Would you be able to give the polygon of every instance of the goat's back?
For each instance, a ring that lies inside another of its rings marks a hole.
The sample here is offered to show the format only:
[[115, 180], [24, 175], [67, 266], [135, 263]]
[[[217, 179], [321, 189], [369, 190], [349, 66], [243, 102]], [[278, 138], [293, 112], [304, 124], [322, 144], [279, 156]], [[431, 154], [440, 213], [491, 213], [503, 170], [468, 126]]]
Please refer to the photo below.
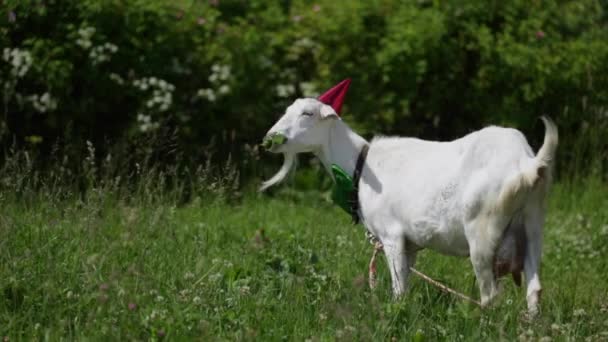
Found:
[[518, 130], [492, 126], [469, 134], [462, 138], [448, 142], [429, 141], [413, 138], [379, 137], [372, 141], [360, 185], [360, 198], [363, 217], [371, 226], [383, 227], [389, 234], [404, 233], [415, 243], [423, 247], [430, 247], [446, 253], [464, 255], [468, 250], [463, 228], [465, 222], [476, 215], [484, 204], [497, 201], [505, 182], [520, 172], [535, 157], [524, 136]]

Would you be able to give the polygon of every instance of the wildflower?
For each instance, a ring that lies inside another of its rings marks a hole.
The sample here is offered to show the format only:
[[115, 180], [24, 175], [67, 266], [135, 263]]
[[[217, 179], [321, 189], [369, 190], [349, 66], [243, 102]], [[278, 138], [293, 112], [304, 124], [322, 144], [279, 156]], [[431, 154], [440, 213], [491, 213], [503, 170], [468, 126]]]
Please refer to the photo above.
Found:
[[206, 24], [206, 22], [207, 22], [205, 18], [201, 17], [200, 16], [197, 20], [197, 24], [201, 26]]
[[12, 76], [19, 78], [24, 76], [29, 70], [32, 64], [32, 58], [30, 53], [25, 50], [21, 50], [17, 48], [13, 49], [7, 48], [3, 48], [3, 60], [9, 63], [12, 67], [10, 72]]
[[579, 317], [584, 316], [586, 315], [586, 311], [585, 310], [581, 308], [582, 309], [578, 309], [574, 310], [573, 314], [575, 317]]
[[8, 14], [8, 21], [12, 23], [16, 22], [16, 15], [14, 11], [9, 11]]
[[315, 12], [319, 12], [321, 10], [321, 6], [317, 4], [315, 4], [312, 8], [313, 11]]
[[302, 20], [302, 16], [300, 15], [296, 15], [292, 17], [292, 20], [297, 23], [301, 21]]
[[220, 86], [220, 88], [218, 90], [219, 93], [223, 95], [228, 94], [230, 92], [230, 88], [229, 86], [225, 84], [225, 85]]
[[131, 302], [129, 303], [128, 304], [128, 309], [131, 311], [133, 311], [137, 309], [137, 305], [135, 303]]
[[158, 302], [162, 302], [166, 299], [163, 296], [159, 295], [157, 297], [156, 295], [155, 301]]
[[110, 73], [109, 76], [110, 80], [111, 80], [118, 84], [119, 85], [123, 85], [124, 83], [124, 79], [119, 75], [115, 73]]
[[313, 82], [302, 82], [298, 85], [302, 91], [303, 95], [306, 97], [317, 97], [319, 94]]
[[219, 0], [209, 0], [209, 4], [212, 6], [213, 6], [217, 7], [219, 4]]
[[246, 295], [250, 294], [250, 287], [245, 285], [239, 288], [239, 291], [241, 295]]
[[221, 273], [215, 273], [211, 275], [207, 278], [212, 282], [215, 282], [219, 280], [223, 277]]
[[96, 30], [94, 27], [83, 27], [78, 30], [78, 33], [79, 37], [76, 41], [76, 44], [80, 46], [85, 50], [89, 49], [92, 45], [91, 39]]
[[31, 103], [35, 110], [40, 113], [45, 113], [52, 110], [56, 109], [57, 104], [56, 100], [52, 98], [50, 94], [47, 92], [40, 96], [35, 94], [28, 97], [28, 99]]
[[539, 39], [539, 40], [544, 38], [545, 36], [545, 32], [541, 30], [538, 30], [536, 33], [536, 38]]
[[98, 297], [98, 301], [101, 303], [104, 303], [108, 301], [109, 297], [107, 294], [104, 293], [102, 294]]
[[106, 283], [104, 283], [100, 285], [99, 288], [100, 291], [105, 291], [109, 289], [109, 285]]
[[157, 332], [157, 336], [160, 338], [165, 337], [166, 335], [165, 331], [162, 329], [161, 329]]
[[200, 304], [201, 302], [201, 298], [199, 296], [195, 296], [192, 300], [192, 302], [196, 305]]
[[200, 89], [197, 93], [198, 96], [202, 97], [207, 99], [208, 101], [213, 102], [217, 99], [216, 95], [213, 89]]
[[285, 98], [290, 96], [295, 93], [295, 88], [293, 85], [289, 84], [280, 84], [276, 86], [275, 90], [278, 96], [282, 98]]

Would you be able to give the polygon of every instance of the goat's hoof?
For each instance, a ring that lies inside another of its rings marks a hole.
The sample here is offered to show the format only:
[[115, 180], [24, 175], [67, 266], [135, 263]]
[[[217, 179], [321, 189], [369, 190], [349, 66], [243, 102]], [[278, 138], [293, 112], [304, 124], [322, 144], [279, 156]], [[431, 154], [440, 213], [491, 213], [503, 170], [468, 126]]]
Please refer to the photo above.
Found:
[[531, 323], [535, 321], [540, 317], [540, 313], [537, 307], [534, 309], [529, 309], [525, 311], [522, 311], [521, 315], [521, 319], [522, 321], [527, 323]]

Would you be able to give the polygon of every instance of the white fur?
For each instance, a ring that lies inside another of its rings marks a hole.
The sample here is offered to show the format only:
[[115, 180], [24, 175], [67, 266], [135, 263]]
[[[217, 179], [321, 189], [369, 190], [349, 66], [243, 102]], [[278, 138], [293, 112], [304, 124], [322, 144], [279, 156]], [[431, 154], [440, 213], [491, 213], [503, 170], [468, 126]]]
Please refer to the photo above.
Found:
[[[529, 312], [533, 314], [537, 313], [539, 296], [541, 289], [539, 274], [546, 191], [550, 182], [550, 172], [558, 140], [557, 129], [550, 120], [543, 118], [546, 127], [545, 142], [536, 157], [522, 133], [514, 129], [498, 127], [488, 127], [451, 142], [426, 141], [414, 138], [378, 137], [372, 140], [359, 185], [360, 214], [367, 229], [383, 243], [391, 275], [394, 294], [398, 296], [406, 292], [409, 269], [414, 264], [417, 251], [423, 248], [431, 248], [444, 254], [470, 257], [479, 285], [482, 305], [487, 305], [498, 291], [492, 268], [494, 254], [503, 232], [513, 217], [524, 219], [528, 247], [524, 262]], [[289, 138], [285, 144], [272, 148], [273, 152], [284, 153], [288, 156], [296, 153], [311, 152], [318, 156], [327, 169], [336, 164], [352, 175], [359, 152], [366, 141], [354, 132], [326, 105], [315, 99], [297, 99], [287, 110], [284, 116], [269, 130], [268, 134], [280, 133]], [[280, 173], [264, 184], [264, 188], [284, 178], [283, 167]], [[301, 115], [305, 112], [313, 115]]]

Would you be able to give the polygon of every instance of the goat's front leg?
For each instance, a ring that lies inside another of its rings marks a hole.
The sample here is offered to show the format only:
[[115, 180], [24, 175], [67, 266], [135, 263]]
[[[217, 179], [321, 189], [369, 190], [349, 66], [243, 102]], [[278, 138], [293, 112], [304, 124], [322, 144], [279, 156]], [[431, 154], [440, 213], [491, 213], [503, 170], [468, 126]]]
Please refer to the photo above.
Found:
[[408, 256], [405, 247], [405, 238], [401, 237], [392, 237], [387, 239], [383, 239], [382, 243], [388, 266], [391, 276], [393, 293], [396, 299], [397, 298], [404, 294], [407, 290], [409, 269], [408, 264]]

